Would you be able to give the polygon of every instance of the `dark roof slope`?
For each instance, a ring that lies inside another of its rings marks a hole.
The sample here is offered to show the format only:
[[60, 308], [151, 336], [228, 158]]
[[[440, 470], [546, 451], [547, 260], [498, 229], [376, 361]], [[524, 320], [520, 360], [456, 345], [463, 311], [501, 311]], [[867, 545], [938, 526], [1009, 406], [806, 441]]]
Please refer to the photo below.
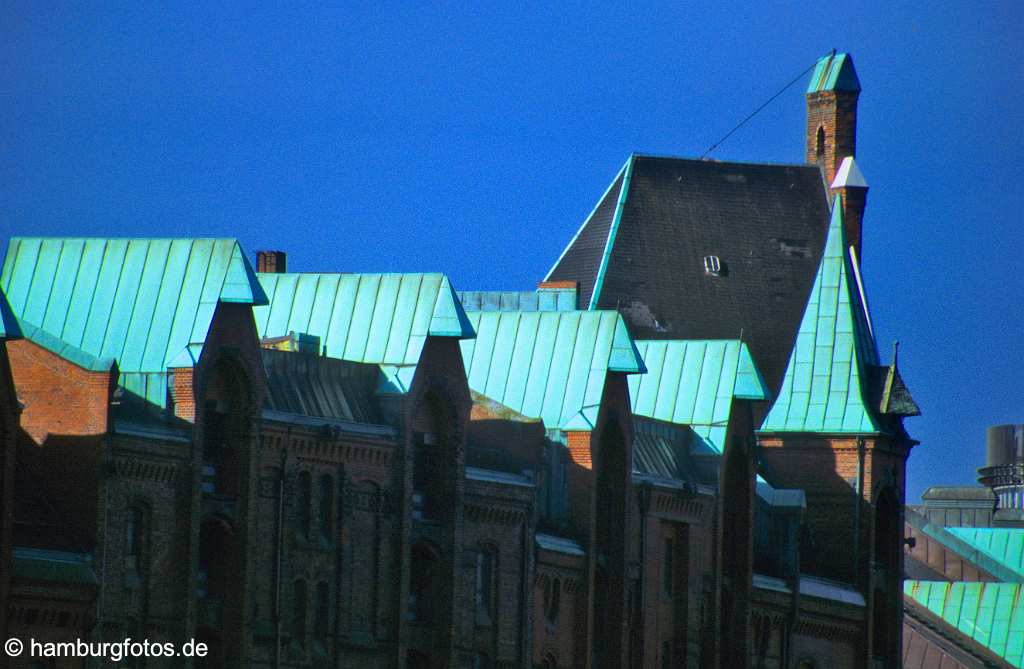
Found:
[[605, 253], [609, 236], [617, 211], [625, 173], [631, 167], [628, 162], [610, 186], [563, 253], [555, 267], [545, 280], [553, 281], [566, 279], [579, 281], [578, 304], [581, 309], [586, 309], [591, 301], [601, 261]]
[[[631, 325], [633, 336], [644, 339], [735, 339], [742, 334], [771, 390], [777, 393], [822, 253], [829, 220], [829, 202], [821, 174], [817, 166], [730, 163], [635, 155], [550, 272], [546, 280], [579, 280], [581, 306], [620, 309]], [[720, 277], [705, 272], [704, 257], [713, 255], [721, 259]], [[594, 252], [603, 245], [608, 250], [606, 262]], [[618, 182], [628, 184], [620, 200]], [[622, 210], [614, 226], [616, 208]]]
[[376, 403], [375, 392], [380, 371], [377, 365], [358, 363], [310, 354], [263, 349], [262, 357], [267, 376], [267, 392], [265, 398], [265, 408], [292, 414], [377, 424], [381, 421]]

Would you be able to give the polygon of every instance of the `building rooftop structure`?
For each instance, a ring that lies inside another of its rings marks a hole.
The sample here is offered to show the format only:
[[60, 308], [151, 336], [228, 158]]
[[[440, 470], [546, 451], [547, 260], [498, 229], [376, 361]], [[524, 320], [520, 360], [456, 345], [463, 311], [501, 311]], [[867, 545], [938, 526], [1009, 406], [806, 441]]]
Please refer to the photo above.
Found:
[[771, 165], [632, 155], [544, 280], [579, 280], [581, 307], [621, 309], [637, 339], [744, 339], [772, 394], [777, 392], [821, 255], [829, 221], [829, 198], [818, 167], [811, 165]]
[[166, 371], [184, 357], [191, 362], [198, 359], [218, 302], [260, 305], [268, 300], [244, 253], [235, 239], [13, 238], [8, 246], [0, 281], [27, 338], [86, 369], [107, 370], [116, 362], [122, 388], [153, 405], [163, 408], [167, 397]]

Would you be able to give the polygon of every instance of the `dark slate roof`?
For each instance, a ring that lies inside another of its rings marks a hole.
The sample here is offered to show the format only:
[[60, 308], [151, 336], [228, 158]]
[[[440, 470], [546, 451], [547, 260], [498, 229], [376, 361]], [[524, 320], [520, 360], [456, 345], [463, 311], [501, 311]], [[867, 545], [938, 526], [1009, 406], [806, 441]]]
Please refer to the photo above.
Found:
[[575, 235], [552, 270], [545, 279], [546, 281], [569, 280], [577, 281], [579, 286], [578, 298], [579, 308], [586, 309], [591, 302], [596, 280], [602, 260], [607, 252], [607, 245], [613, 222], [620, 209], [618, 205], [624, 180], [633, 163], [632, 157], [619, 173]]
[[[821, 257], [830, 216], [827, 191], [818, 166], [733, 163], [633, 155], [545, 279], [549, 281], [566, 280], [580, 281], [580, 307], [621, 309], [637, 339], [735, 339], [742, 335], [773, 394], [778, 391]], [[704, 256], [717, 255], [722, 264], [720, 277], [705, 272]]]

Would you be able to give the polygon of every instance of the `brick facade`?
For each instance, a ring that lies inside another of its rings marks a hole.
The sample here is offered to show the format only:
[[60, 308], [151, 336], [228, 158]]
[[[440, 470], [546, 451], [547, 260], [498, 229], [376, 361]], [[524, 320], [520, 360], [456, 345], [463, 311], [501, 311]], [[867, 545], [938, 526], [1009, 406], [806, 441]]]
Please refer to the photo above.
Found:
[[[625, 372], [606, 372], [599, 405], [574, 417], [570, 431], [519, 414], [470, 390], [457, 336], [427, 335], [407, 387], [378, 383], [379, 363], [369, 363], [375, 388], [320, 388], [312, 375], [299, 383], [374, 404], [365, 421], [309, 411], [267, 410], [272, 387], [251, 305], [218, 301], [197, 361], [180, 356], [166, 372], [166, 406], [145, 405], [117, 387], [118, 369], [95, 360], [88, 370], [29, 340], [7, 344], [15, 394], [6, 383], [6, 359], [0, 347], [0, 436], [3, 454], [0, 597], [10, 633], [48, 639], [204, 641], [212, 652], [204, 661], [148, 659], [146, 667], [282, 667], [634, 669], [701, 667], [893, 666], [898, 659], [903, 489], [908, 441], [881, 435], [754, 434], [762, 407], [733, 398], [721, 452], [690, 450], [690, 426], [672, 424], [686, 434], [680, 475], [641, 474], [634, 462], [637, 428]], [[855, 153], [857, 92], [825, 91], [808, 95], [807, 155], [830, 183], [842, 159]], [[10, 578], [13, 518], [34, 486], [70, 544], [38, 555], [25, 545], [24, 562], [84, 558], [60, 578]], [[858, 247], [864, 201], [844, 192], [849, 240]], [[765, 501], [757, 476], [759, 471], [787, 493], [804, 492], [798, 503]], [[959, 568], [922, 539], [925, 562], [948, 573]], [[286, 258], [277, 252], [260, 256], [262, 270], [281, 272]], [[325, 360], [316, 353], [282, 350], [313, 368]], [[28, 483], [12, 493], [15, 468]], [[57, 667], [84, 667], [68, 659]]]
[[[110, 374], [63, 367], [51, 353], [25, 342], [11, 359], [24, 382], [29, 427], [44, 439], [38, 453], [68, 454], [55, 435], [77, 425], [79, 458], [93, 474], [74, 485], [96, 497], [74, 523], [92, 545], [100, 586], [96, 591], [49, 588], [47, 598], [86, 628], [34, 629], [31, 633], [52, 638], [89, 633], [88, 606], [100, 612], [99, 639], [115, 640], [130, 636], [178, 643], [196, 636], [216, 653], [204, 666], [665, 667], [780, 665], [783, 657], [847, 657], [863, 649], [864, 615], [850, 606], [765, 591], [752, 583], [753, 422], [742, 401], [733, 408], [720, 490], [631, 481], [632, 423], [624, 375], [609, 374], [595, 431], [564, 433], [568, 506], [562, 533], [578, 542], [579, 551], [546, 548], [540, 537], [539, 489], [545, 481], [544, 425], [514, 419], [470, 397], [456, 341], [429, 339], [409, 393], [380, 398], [392, 426], [262, 417], [263, 370], [249, 308], [221, 304], [196, 368], [172, 370], [167, 418], [155, 426], [109, 419]], [[761, 442], [763, 462], [792, 476], [783, 483], [808, 490], [807, 524], [820, 551], [840, 570], [849, 556], [849, 509], [854, 495], [847, 478], [857, 476], [857, 440], [766, 438]], [[861, 552], [871, 551], [870, 491], [894, 476], [902, 480], [901, 455], [874, 441], [866, 442]], [[467, 465], [467, 433], [473, 437], [476, 461], [501, 448], [523, 464], [523, 476], [504, 477]], [[417, 459], [429, 450], [441, 512], [419, 517]], [[70, 424], [44, 397], [70, 375], [82, 376], [84, 391], [72, 396], [80, 423]], [[234, 449], [217, 455], [204, 445], [226, 430]], [[426, 562], [429, 579], [425, 586], [419, 571]], [[179, 666], [152, 659], [146, 666]]]

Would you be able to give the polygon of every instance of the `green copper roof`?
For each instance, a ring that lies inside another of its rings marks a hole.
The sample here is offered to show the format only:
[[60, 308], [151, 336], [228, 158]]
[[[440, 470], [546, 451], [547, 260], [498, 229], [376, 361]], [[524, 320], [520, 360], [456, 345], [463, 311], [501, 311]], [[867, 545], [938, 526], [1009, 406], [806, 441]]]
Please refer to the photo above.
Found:
[[946, 527], [946, 531], [958, 538], [974, 549], [995, 561], [1012, 572], [1015, 576], [1012, 580], [1024, 583], [1024, 528], [985, 528], [963, 527]]
[[850, 91], [859, 92], [861, 88], [853, 63], [852, 58], [849, 54], [833, 52], [819, 59], [812, 74], [806, 93], [812, 93], [826, 91]]
[[640, 340], [636, 344], [648, 370], [647, 374], [629, 377], [629, 385], [633, 414], [671, 423], [689, 425], [708, 450], [722, 453], [733, 399], [768, 400], [770, 394], [761, 377], [746, 344], [738, 340]]
[[21, 338], [22, 334], [21, 329], [3, 291], [0, 289], [0, 340], [8, 340]]
[[253, 309], [260, 337], [284, 336], [291, 332], [317, 335], [326, 355], [351, 361], [387, 365], [416, 365], [427, 336], [467, 338], [474, 336], [474, 331], [448, 279], [442, 274], [364, 274], [260, 273], [259, 278], [270, 298], [269, 305]]
[[606, 372], [642, 373], [646, 369], [620, 314], [610, 311], [493, 312], [470, 312], [468, 316], [477, 334], [476, 339], [462, 341], [462, 353], [471, 389], [528, 417], [543, 419], [547, 427], [568, 430], [589, 430], [594, 427], [603, 392]]
[[760, 429], [768, 432], [875, 433], [879, 431], [873, 412], [865, 400], [866, 365], [877, 365], [877, 350], [870, 330], [844, 234], [841, 200], [836, 197], [822, 260], [817, 272], [778, 397]]
[[12, 310], [29, 336], [39, 344], [89, 369], [107, 369], [114, 359], [121, 373], [120, 384], [161, 407], [166, 401], [165, 372], [170, 361], [178, 357], [189, 344], [204, 342], [217, 303], [266, 304], [266, 297], [238, 243], [232, 239], [61, 239], [15, 238], [10, 241], [0, 280]]
[[935, 582], [907, 580], [904, 584], [904, 593], [942, 620], [987, 648], [1014, 667], [1024, 667], [1024, 606], [1021, 602], [1021, 590], [1024, 585], [1019, 583], [965, 582]]

